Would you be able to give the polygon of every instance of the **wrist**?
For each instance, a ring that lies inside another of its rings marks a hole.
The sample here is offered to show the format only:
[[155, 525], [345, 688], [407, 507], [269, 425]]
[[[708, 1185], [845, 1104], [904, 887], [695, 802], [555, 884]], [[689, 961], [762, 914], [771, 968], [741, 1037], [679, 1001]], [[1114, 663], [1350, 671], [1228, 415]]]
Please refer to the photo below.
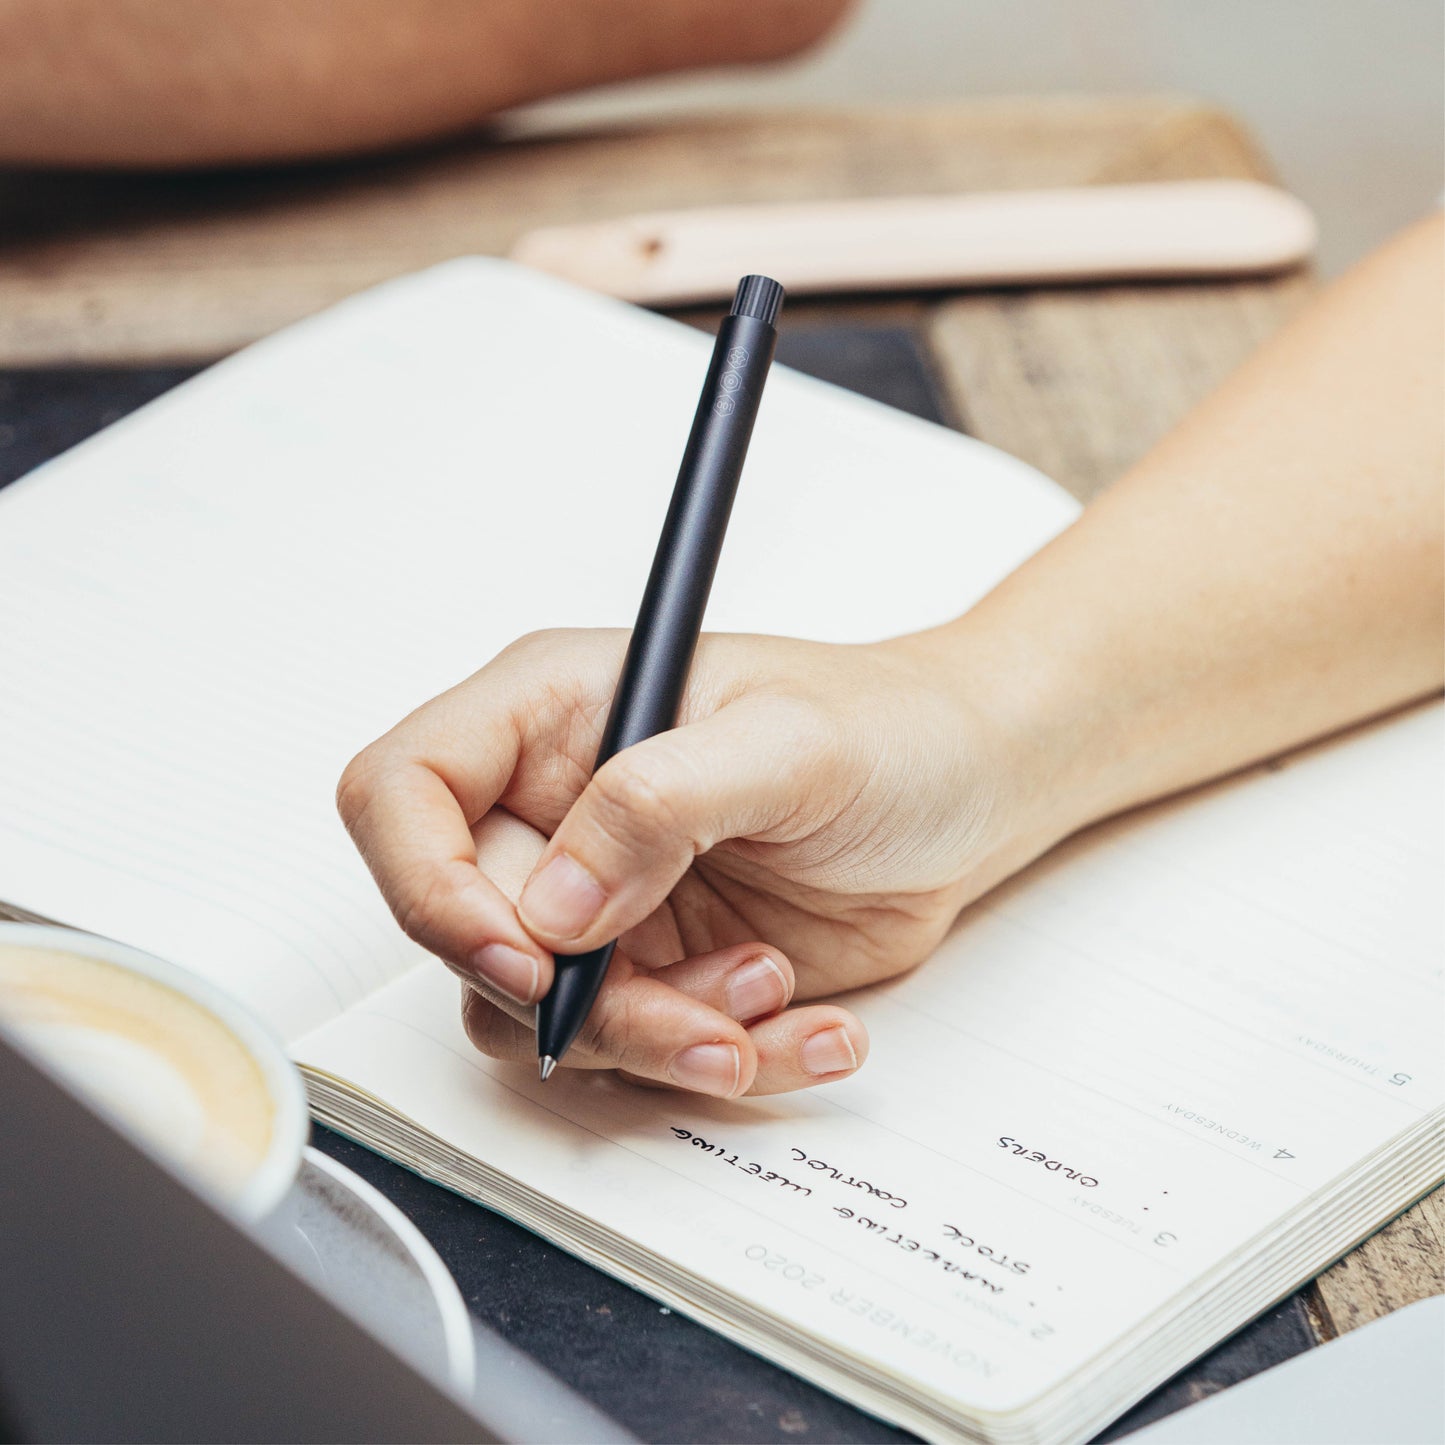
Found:
[[1047, 647], [1033, 646], [999, 621], [970, 613], [944, 626], [893, 640], [889, 645], [935, 689], [943, 691], [957, 720], [958, 734], [991, 781], [994, 800], [991, 835], [976, 864], [999, 880], [1073, 833], [1111, 812], [1099, 761], [1111, 751], [1099, 741], [1113, 730], [1106, 707], [1079, 687], [1072, 670]]

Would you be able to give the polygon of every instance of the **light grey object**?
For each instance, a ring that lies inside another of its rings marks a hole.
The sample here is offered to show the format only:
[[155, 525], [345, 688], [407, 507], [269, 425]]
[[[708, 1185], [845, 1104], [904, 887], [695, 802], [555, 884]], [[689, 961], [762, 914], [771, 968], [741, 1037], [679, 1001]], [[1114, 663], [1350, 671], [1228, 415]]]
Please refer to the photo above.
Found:
[[1445, 1440], [1445, 1295], [1415, 1303], [1300, 1355], [1123, 1438], [1131, 1445], [1441, 1445]]
[[614, 1445], [636, 1439], [564, 1387], [531, 1360], [471, 1318], [456, 1283], [428, 1241], [393, 1203], [362, 1178], [314, 1148], [307, 1148], [283, 1229], [291, 1231], [291, 1240], [277, 1243], [280, 1252], [339, 1305], [422, 1372], [469, 1400], [504, 1437], [544, 1445]]
[[363, 1179], [314, 1148], [307, 1147], [293, 1192], [295, 1196], [279, 1237], [269, 1240], [299, 1271], [415, 1367], [468, 1399], [476, 1384], [471, 1321], [459, 1289], [429, 1242], [394, 1204]]
[[230, 1217], [66, 1089], [45, 1066], [0, 1030], [0, 1335], [0, 1440], [413, 1442], [446, 1441], [622, 1442], [633, 1438], [504, 1341], [479, 1332], [474, 1347], [478, 1388], [469, 1400], [432, 1383]]

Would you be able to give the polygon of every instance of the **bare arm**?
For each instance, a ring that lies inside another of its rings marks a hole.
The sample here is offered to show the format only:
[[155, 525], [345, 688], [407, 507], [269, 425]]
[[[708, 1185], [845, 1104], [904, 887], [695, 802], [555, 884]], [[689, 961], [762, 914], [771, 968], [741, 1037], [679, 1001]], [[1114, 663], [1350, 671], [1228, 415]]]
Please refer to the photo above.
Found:
[[1441, 219], [1438, 215], [1411, 228], [1355, 268], [1264, 347], [1063, 535], [968, 616], [924, 638], [1029, 748], [1022, 771], [1057, 800], [1045, 829], [1056, 836], [1108, 814], [1214, 776], [1439, 689], [1442, 681], [1442, 486], [1445, 482]]
[[181, 165], [274, 160], [378, 148], [459, 130], [511, 105], [575, 89], [659, 72], [776, 58], [796, 52], [824, 34], [846, 8], [847, 0], [390, 0], [0, 0], [0, 162], [75, 165]]
[[1065, 533], [963, 618], [931, 632], [852, 649], [763, 637], [707, 637], [698, 651], [679, 728], [624, 751], [586, 781], [625, 639], [612, 633], [539, 634], [523, 641], [361, 753], [342, 778], [340, 808], [401, 924], [467, 980], [463, 1018], [475, 1045], [498, 1058], [533, 1056], [530, 1006], [552, 982], [552, 951], [578, 952], [620, 935], [618, 955], [571, 1066], [611, 1068], [713, 1094], [782, 1092], [846, 1076], [863, 1063], [868, 1043], [860, 1020], [819, 998], [900, 972], [925, 958], [961, 908], [1076, 828], [1438, 690], [1442, 679], [1442, 225], [1436, 218], [1407, 232], [1330, 289]]

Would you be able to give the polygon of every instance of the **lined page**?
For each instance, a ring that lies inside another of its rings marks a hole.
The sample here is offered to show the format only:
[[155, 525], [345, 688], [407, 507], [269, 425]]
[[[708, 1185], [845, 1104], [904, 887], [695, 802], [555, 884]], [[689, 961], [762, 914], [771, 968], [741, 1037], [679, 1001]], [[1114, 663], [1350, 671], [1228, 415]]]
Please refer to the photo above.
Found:
[[[712, 344], [696, 331], [498, 261], [461, 261], [382, 287], [245, 350], [0, 494], [0, 899], [165, 955], [232, 988], [290, 1038], [334, 1015], [416, 963], [333, 815], [332, 790], [348, 758], [421, 702], [468, 675], [518, 635], [543, 626], [631, 625]], [[1074, 517], [1076, 504], [1031, 469], [973, 441], [778, 368], [769, 382], [708, 617], [708, 626], [861, 642], [955, 615]]]
[[[297, 1045], [300, 1060], [379, 1099], [451, 1145], [703, 1282], [977, 1411], [1008, 1411], [1065, 1378], [1292, 1213], [1316, 1208], [1326, 1189], [1380, 1148], [1418, 1129], [1440, 1105], [1441, 707], [1432, 704], [1081, 836], [968, 911], [933, 959], [911, 975], [853, 996], [873, 1038], [869, 1064], [853, 1079], [809, 1093], [725, 1103], [632, 1088], [611, 1078], [561, 1071], [543, 1088], [529, 1070], [479, 1057], [460, 1030], [456, 985], [437, 968], [420, 968]], [[529, 1222], [566, 1239], [540, 1209]]]

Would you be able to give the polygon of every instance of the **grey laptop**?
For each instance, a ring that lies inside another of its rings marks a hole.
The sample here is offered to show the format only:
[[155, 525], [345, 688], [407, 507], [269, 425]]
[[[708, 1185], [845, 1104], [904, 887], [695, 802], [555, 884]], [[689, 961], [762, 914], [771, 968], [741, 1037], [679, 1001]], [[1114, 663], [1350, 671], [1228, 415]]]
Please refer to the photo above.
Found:
[[119, 1135], [0, 1033], [0, 1439], [11, 1441], [620, 1441], [632, 1438], [502, 1341], [479, 1332], [479, 1395], [463, 1402], [429, 1381], [340, 1311], [258, 1242]]

